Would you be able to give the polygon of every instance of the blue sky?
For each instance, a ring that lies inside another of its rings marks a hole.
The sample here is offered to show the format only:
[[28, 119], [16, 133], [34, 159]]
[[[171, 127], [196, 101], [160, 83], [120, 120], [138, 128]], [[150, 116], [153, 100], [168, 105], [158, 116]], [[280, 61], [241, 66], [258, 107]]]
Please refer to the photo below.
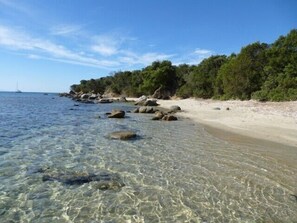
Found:
[[103, 0], [0, 0], [0, 90], [6, 90], [15, 91], [17, 81], [19, 88], [24, 91], [57, 92], [68, 91], [71, 84], [78, 83], [82, 79], [98, 78], [109, 75], [114, 71], [140, 69], [148, 65], [155, 60], [170, 60], [175, 64], [187, 63], [192, 64], [197, 64], [204, 58], [217, 54], [224, 54], [228, 55], [233, 52], [238, 53], [243, 46], [256, 41], [270, 43], [274, 41], [281, 35], [285, 35], [292, 29], [297, 27], [297, 1], [293, 0]]

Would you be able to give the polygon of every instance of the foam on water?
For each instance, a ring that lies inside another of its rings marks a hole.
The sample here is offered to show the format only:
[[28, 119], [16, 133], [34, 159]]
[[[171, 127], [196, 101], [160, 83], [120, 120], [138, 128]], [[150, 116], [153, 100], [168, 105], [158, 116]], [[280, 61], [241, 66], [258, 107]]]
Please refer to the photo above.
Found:
[[[128, 113], [126, 120], [106, 119], [104, 113], [115, 107], [130, 110], [130, 106], [121, 104], [81, 105], [74, 110], [70, 110], [74, 104], [71, 100], [50, 95], [34, 94], [8, 94], [0, 93], [0, 110], [0, 222], [297, 222], [297, 200], [291, 195], [297, 192], [296, 166], [281, 162], [270, 154], [260, 153], [257, 145], [235, 145], [216, 138], [207, 133], [200, 125], [184, 120], [173, 122], [150, 121], [151, 116]], [[119, 174], [125, 185], [121, 190], [98, 190], [94, 181], [80, 185], [66, 185], [57, 181], [42, 181], [43, 171], [54, 173], [91, 173], [105, 171]], [[106, 137], [110, 132], [124, 129], [133, 130], [142, 137], [133, 141], [110, 140]]]

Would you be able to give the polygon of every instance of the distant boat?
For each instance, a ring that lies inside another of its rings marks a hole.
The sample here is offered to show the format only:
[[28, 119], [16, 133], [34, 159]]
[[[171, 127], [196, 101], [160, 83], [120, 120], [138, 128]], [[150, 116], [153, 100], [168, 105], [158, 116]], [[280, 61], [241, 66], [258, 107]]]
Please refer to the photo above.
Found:
[[20, 91], [18, 87], [18, 82], [17, 84], [15, 93], [22, 93], [21, 89]]

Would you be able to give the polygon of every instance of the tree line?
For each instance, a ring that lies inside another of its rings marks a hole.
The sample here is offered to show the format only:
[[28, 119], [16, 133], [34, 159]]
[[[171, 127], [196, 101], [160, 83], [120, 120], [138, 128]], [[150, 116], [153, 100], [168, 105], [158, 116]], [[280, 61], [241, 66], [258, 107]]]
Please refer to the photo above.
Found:
[[182, 98], [194, 97], [207, 99], [212, 98], [224, 100], [231, 99], [237, 99], [244, 100], [255, 99], [261, 101], [282, 101], [297, 100], [297, 29], [293, 29], [285, 36], [280, 36], [274, 43], [270, 44], [256, 42], [243, 47], [238, 54], [224, 55], [215, 55], [205, 59], [197, 65], [193, 65], [183, 64], [176, 66], [169, 61], [155, 61], [150, 65], [140, 70], [115, 72], [113, 75], [97, 79], [85, 80], [81, 80], [79, 84], [75, 84], [71, 86], [71, 90], [78, 92], [91, 92], [103, 94], [109, 92], [119, 95], [138, 97], [142, 95], [152, 95], [158, 89], [168, 92], [171, 96], [175, 95]]

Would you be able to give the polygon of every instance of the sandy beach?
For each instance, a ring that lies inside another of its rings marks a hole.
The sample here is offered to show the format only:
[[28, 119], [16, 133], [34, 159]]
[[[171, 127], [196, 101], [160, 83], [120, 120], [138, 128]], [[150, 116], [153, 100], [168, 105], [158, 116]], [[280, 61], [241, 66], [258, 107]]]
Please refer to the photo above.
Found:
[[157, 100], [161, 107], [168, 108], [173, 105], [179, 105], [183, 111], [178, 114], [179, 115], [215, 129], [222, 130], [233, 133], [258, 139], [267, 140], [273, 142], [287, 145], [297, 147], [297, 101], [291, 102], [269, 102], [263, 103], [255, 101], [236, 101], [238, 100], [223, 101], [195, 99], [174, 100]]

